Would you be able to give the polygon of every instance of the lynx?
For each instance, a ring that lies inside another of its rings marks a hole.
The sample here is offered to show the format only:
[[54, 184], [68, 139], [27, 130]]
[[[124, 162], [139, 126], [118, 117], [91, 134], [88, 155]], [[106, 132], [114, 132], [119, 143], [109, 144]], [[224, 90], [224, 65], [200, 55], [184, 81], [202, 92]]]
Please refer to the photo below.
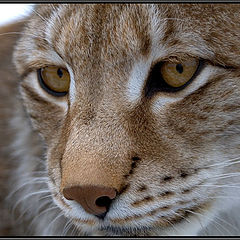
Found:
[[1, 235], [138, 236], [221, 235], [240, 235], [239, 203], [240, 191], [240, 47], [240, 4], [117, 4], [37, 4], [29, 17], [20, 22], [1, 28], [1, 60], [0, 64], [1, 74], [0, 102], [1, 106], [1, 151], [0, 155], [1, 199]]

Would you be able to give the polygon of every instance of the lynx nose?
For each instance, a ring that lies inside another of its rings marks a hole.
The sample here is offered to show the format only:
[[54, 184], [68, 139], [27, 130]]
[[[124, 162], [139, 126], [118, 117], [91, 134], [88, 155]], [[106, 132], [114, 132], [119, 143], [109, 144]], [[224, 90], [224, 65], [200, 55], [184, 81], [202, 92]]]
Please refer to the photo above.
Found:
[[63, 194], [66, 199], [70, 200], [74, 200], [80, 204], [85, 210], [87, 212], [91, 214], [93, 214], [99, 217], [104, 217], [108, 210], [112, 200], [116, 197], [116, 190], [113, 188], [102, 186], [96, 186], [89, 185], [85, 186], [79, 186], [67, 187], [63, 189]]

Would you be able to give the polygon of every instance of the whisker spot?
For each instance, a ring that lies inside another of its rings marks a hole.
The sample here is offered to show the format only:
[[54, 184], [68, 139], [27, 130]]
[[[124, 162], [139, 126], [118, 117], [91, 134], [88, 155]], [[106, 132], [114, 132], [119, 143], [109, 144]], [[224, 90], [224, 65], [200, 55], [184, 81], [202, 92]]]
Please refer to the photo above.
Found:
[[131, 204], [133, 207], [139, 207], [141, 205], [154, 200], [154, 198], [150, 196], [148, 196], [146, 197], [141, 200], [136, 201]]
[[173, 177], [171, 176], [165, 176], [163, 179], [163, 181], [169, 181], [173, 179]]
[[162, 192], [157, 195], [160, 197], [165, 197], [174, 195], [174, 193], [170, 191], [164, 191], [166, 192]]
[[138, 190], [139, 192], [143, 192], [143, 191], [147, 190], [147, 186], [145, 185], [141, 185]]

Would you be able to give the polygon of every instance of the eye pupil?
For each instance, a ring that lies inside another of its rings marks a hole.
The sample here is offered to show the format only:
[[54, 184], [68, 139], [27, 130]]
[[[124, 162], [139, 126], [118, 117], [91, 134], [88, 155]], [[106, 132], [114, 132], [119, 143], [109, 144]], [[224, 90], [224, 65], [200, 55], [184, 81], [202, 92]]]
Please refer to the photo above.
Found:
[[59, 68], [58, 67], [57, 73], [60, 78], [63, 76], [63, 73], [61, 69]]
[[176, 66], [176, 70], [181, 74], [183, 72], [183, 68], [182, 64], [177, 64]]

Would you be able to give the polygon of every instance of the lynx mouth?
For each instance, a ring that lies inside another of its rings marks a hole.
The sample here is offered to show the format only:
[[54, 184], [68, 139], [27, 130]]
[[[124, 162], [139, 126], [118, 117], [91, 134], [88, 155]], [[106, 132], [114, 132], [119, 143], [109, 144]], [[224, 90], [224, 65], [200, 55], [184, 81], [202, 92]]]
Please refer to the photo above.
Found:
[[152, 220], [152, 223], [147, 224], [145, 221], [145, 225], [143, 222], [137, 224], [134, 220], [129, 222], [127, 221], [123, 224], [120, 226], [111, 222], [108, 221], [110, 220], [104, 221], [103, 220], [99, 227], [98, 225], [98, 230], [102, 232], [104, 235], [109, 236], [129, 236], [133, 237], [142, 236], [148, 236], [150, 232], [151, 233], [154, 232], [154, 229], [160, 229], [164, 230], [165, 228], [172, 227], [172, 224], [173, 225], [177, 224], [187, 219], [185, 217], [181, 217], [177, 216], [179, 217], [172, 217], [170, 222], [167, 218], [163, 220], [160, 216], [159, 219]]
[[180, 234], [182, 230], [175, 226], [183, 223], [183, 226], [190, 225], [196, 220], [196, 215], [198, 220], [203, 217], [204, 217], [205, 213], [203, 212], [209, 211], [211, 204], [212, 203], [208, 201], [194, 207], [184, 209], [180, 209], [179, 211], [172, 215], [171, 214], [163, 217], [160, 216], [156, 218], [152, 219], [149, 221], [143, 221], [146, 223], [140, 222], [136, 222], [137, 219], [128, 222], [127, 220], [123, 223], [122, 221], [121, 226], [116, 223], [116, 226], [114, 223], [107, 221], [102, 223], [98, 228], [99, 231], [103, 232], [104, 235], [109, 236], [128, 236], [132, 237], [143, 236], [149, 236], [150, 233], [155, 233], [161, 236], [161, 231], [163, 236], [165, 236], [167, 228], [176, 233], [180, 232]]

